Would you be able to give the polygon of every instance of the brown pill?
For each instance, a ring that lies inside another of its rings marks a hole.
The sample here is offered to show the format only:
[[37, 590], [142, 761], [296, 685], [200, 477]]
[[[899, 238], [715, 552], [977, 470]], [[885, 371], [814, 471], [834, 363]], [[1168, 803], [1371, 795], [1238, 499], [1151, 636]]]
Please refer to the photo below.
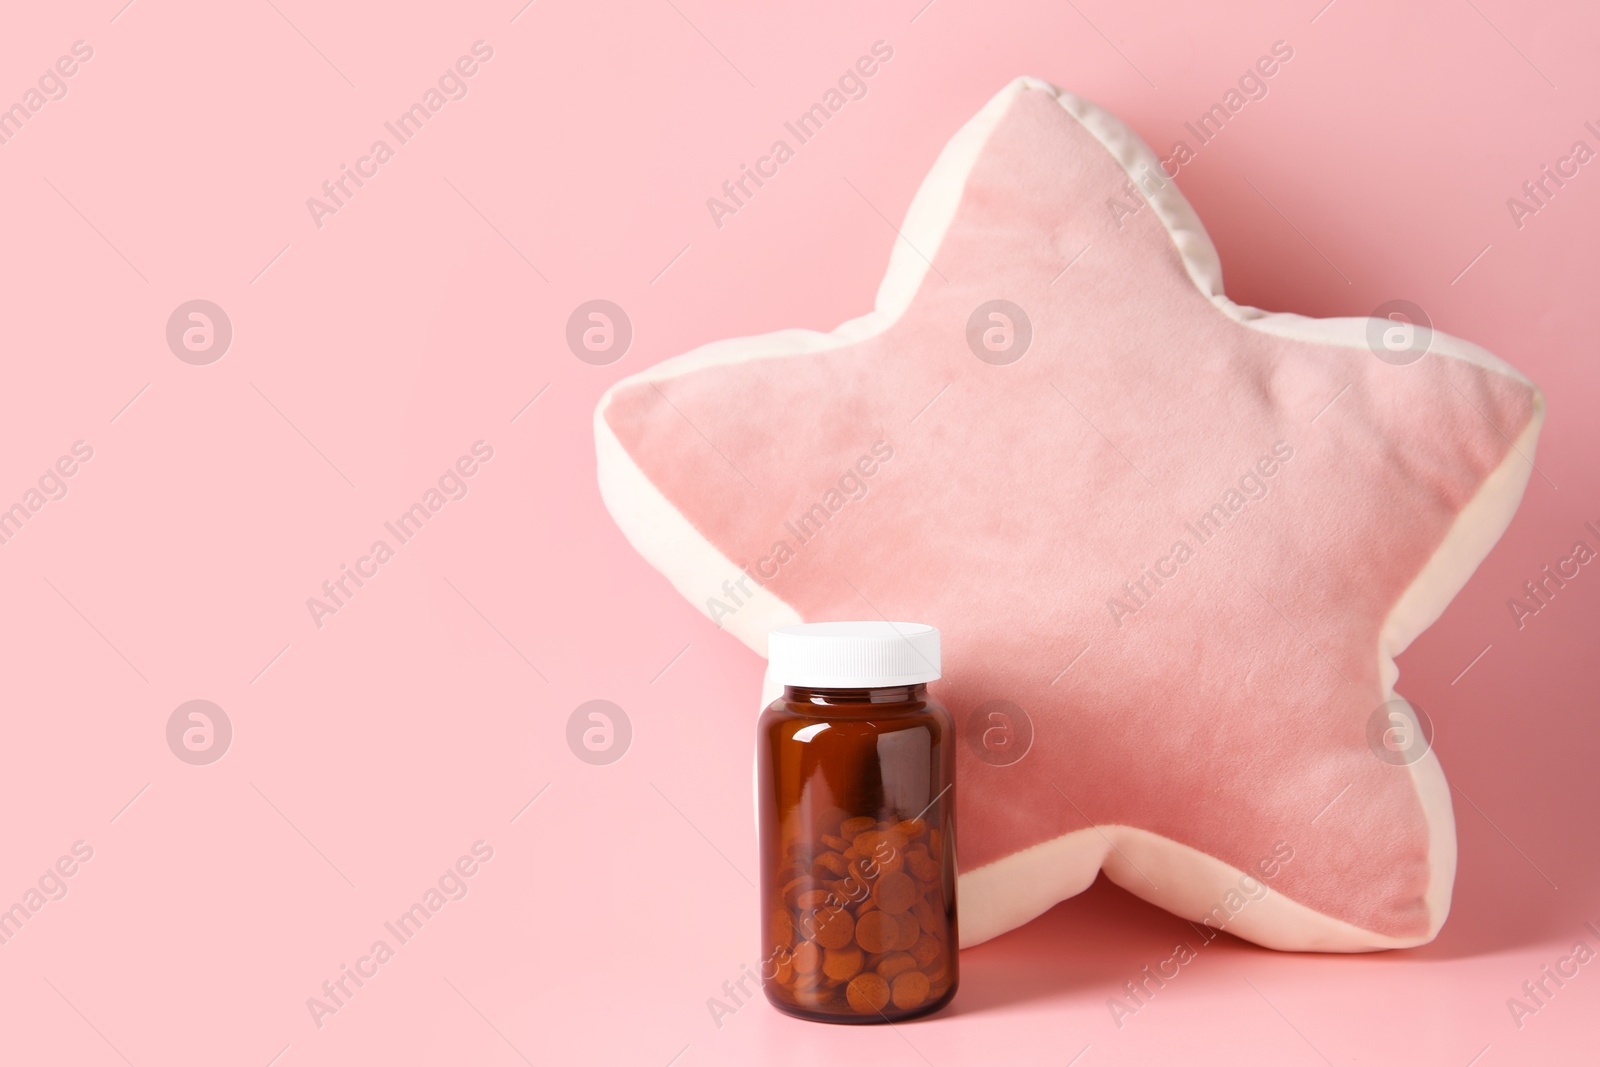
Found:
[[847, 1000], [851, 1008], [860, 1014], [876, 1014], [889, 1004], [891, 993], [890, 983], [875, 973], [861, 973], [852, 978], [847, 987]]
[[795, 977], [795, 970], [792, 956], [786, 956], [778, 960], [775, 968], [775, 972], [770, 979], [780, 985], [789, 985]]
[[906, 837], [895, 830], [878, 830], [874, 829], [863, 832], [854, 838], [852, 843], [857, 852], [878, 857], [887, 857], [890, 851], [900, 851], [905, 849], [908, 843]]
[[919, 837], [927, 828], [925, 820], [918, 818], [903, 821], [895, 825], [894, 829], [909, 840]]
[[836, 981], [843, 981], [855, 975], [861, 970], [864, 960], [863, 954], [859, 948], [853, 946], [844, 948], [831, 948], [824, 952], [822, 970], [827, 977]]
[[907, 971], [915, 969], [917, 965], [915, 958], [908, 952], [895, 952], [883, 958], [876, 966], [876, 972], [884, 978], [892, 981], [895, 977]]
[[880, 876], [885, 873], [903, 870], [905, 863], [904, 853], [887, 846], [880, 844], [876, 852], [863, 863], [870, 864], [875, 876]]
[[819, 972], [802, 976], [795, 984], [793, 988], [796, 1001], [804, 1003], [811, 1002], [817, 998], [817, 994], [821, 989], [822, 976]]
[[829, 848], [835, 851], [843, 852], [850, 847], [850, 841], [845, 838], [830, 834], [822, 834], [819, 839]]
[[810, 939], [826, 949], [842, 949], [852, 942], [854, 934], [854, 921], [850, 913], [842, 907], [831, 907], [811, 913], [808, 923], [801, 923], [810, 930]]
[[898, 929], [898, 935], [891, 946], [893, 951], [910, 951], [922, 936], [922, 929], [916, 917], [911, 912], [905, 912], [896, 917]]
[[907, 854], [906, 859], [906, 865], [913, 876], [922, 882], [932, 882], [938, 879], [941, 873], [940, 864], [925, 853], [919, 854]]
[[929, 934], [922, 934], [910, 950], [919, 967], [928, 968], [939, 956], [942, 949], [942, 943], [936, 938]]
[[917, 920], [922, 929], [931, 934], [940, 934], [943, 925], [940, 910], [926, 899], [919, 899], [912, 906], [911, 913]]
[[828, 904], [833, 895], [832, 891], [825, 889], [808, 889], [797, 894], [796, 899], [797, 906], [804, 910], [813, 910], [823, 907]]
[[821, 964], [821, 951], [818, 945], [809, 941], [802, 941], [792, 950], [791, 957], [795, 972], [802, 976], [808, 975], [816, 972]]
[[809, 875], [811, 864], [809, 855], [792, 857], [785, 861], [778, 871], [778, 882], [785, 882]]
[[846, 862], [840, 853], [830, 851], [818, 855], [813, 862], [812, 873], [816, 878], [843, 877], [847, 874], [848, 868]]
[[858, 904], [869, 898], [870, 891], [867, 883], [852, 876], [834, 883], [829, 886], [837, 895], [839, 902], [843, 904]]
[[900, 863], [889, 864], [879, 863], [869, 858], [852, 865], [852, 876], [869, 887], [884, 874], [899, 870]]
[[860, 816], [843, 820], [839, 828], [839, 836], [852, 838], [866, 830], [873, 828], [877, 825], [876, 820], [869, 816]]
[[897, 946], [901, 931], [899, 921], [896, 917], [880, 910], [876, 910], [859, 916], [856, 921], [854, 936], [857, 943], [869, 953], [883, 953]]
[[873, 890], [873, 897], [879, 908], [892, 914], [899, 914], [910, 908], [918, 896], [915, 884], [911, 878], [902, 872], [887, 872], [877, 880]]
[[930, 989], [930, 982], [926, 974], [913, 970], [898, 975], [894, 980], [892, 988], [892, 996], [895, 1006], [902, 1009], [911, 1009], [921, 1004], [927, 999]]

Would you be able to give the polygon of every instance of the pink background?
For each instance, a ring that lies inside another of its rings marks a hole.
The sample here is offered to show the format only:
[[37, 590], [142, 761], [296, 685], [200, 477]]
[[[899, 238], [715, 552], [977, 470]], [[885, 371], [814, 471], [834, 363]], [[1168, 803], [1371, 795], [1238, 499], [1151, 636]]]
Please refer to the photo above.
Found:
[[[95, 454], [0, 550], [6, 677], [0, 908], [20, 900], [78, 840], [94, 853], [0, 949], [0, 1059], [22, 1063], [800, 1063], [856, 1055], [893, 1063], [1387, 1062], [1461, 1064], [1594, 1062], [1600, 965], [1587, 965], [1519, 1029], [1505, 1002], [1600, 925], [1595, 700], [1600, 577], [1587, 568], [1519, 630], [1505, 602], [1600, 521], [1594, 304], [1600, 195], [1592, 163], [1518, 229], [1505, 202], [1600, 122], [1600, 16], [1577, 4], [1442, 3], [1140, 4], [815, 3], [774, 11], [723, 2], [463, 3], [435, 13], [256, 0], [239, 5], [117, 0], [27, 8], [0, 35], [0, 107], [18, 100], [80, 39], [95, 53], [0, 149], [6, 229], [0, 334], [0, 508], [19, 501], [81, 439]], [[962, 993], [941, 1017], [889, 1029], [807, 1026], [755, 1003], [715, 1023], [706, 1004], [755, 957], [749, 745], [761, 663], [687, 604], [627, 546], [598, 500], [590, 423], [596, 398], [617, 378], [711, 339], [794, 326], [828, 329], [868, 307], [907, 202], [947, 137], [1015, 74], [1034, 73], [1097, 100], [1164, 152], [1277, 39], [1296, 56], [1179, 177], [1222, 253], [1230, 296], [1243, 303], [1316, 315], [1363, 315], [1390, 298], [1418, 302], [1440, 328], [1483, 344], [1537, 380], [1550, 400], [1538, 467], [1513, 527], [1448, 613], [1401, 658], [1401, 691], [1431, 714], [1455, 796], [1461, 855], [1453, 914], [1436, 944], [1410, 952], [1346, 958], [1280, 955], [1222, 937], [1119, 1028], [1106, 1002], [1192, 930], [1103, 884], [1020, 930], [964, 954]], [[854, 101], [719, 230], [704, 203], [881, 38], [896, 54]], [[305, 603], [480, 439], [495, 449], [467, 488], [318, 629]], [[495, 51], [454, 99], [318, 229], [305, 205], [479, 39]], [[494, 858], [320, 1028], [307, 1005], [480, 839]], [[632, 348], [609, 367], [580, 363], [563, 339], [569, 313], [593, 297], [620, 303], [635, 327]], [[172, 310], [196, 297], [222, 306], [235, 334], [222, 359], [200, 367], [176, 359], [164, 335]], [[194, 698], [219, 704], [235, 731], [224, 758], [201, 767], [176, 759], [165, 733], [175, 707]], [[622, 760], [593, 767], [568, 750], [567, 717], [596, 697], [625, 708], [634, 736]]]

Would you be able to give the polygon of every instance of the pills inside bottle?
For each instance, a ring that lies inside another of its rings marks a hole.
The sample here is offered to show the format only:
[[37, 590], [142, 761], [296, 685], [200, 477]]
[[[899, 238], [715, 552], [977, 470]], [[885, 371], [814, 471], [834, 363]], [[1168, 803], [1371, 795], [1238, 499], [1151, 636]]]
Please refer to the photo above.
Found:
[[931, 1013], [951, 1002], [957, 988], [954, 733], [949, 711], [928, 696], [927, 683], [940, 678], [938, 630], [906, 622], [809, 623], [776, 630], [769, 637], [769, 680], [783, 685], [783, 693], [759, 717], [757, 761], [762, 909], [761, 975], [767, 999], [783, 1012], [813, 1020], [843, 1023], [887, 1023]]

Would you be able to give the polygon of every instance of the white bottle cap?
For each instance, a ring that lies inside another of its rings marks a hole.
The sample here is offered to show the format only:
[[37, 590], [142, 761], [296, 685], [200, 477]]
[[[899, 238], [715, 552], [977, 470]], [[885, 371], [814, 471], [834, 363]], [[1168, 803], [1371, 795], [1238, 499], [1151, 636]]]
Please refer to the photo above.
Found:
[[932, 626], [914, 623], [861, 621], [799, 624], [771, 631], [768, 642], [769, 678], [772, 683], [817, 688], [854, 689], [903, 686], [940, 679], [940, 633]]

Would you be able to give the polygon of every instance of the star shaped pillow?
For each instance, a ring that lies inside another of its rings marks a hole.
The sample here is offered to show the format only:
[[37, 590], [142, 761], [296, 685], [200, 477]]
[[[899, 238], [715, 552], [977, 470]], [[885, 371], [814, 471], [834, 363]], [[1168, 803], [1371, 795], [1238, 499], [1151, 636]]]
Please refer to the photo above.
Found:
[[1395, 656], [1440, 614], [1509, 523], [1528, 479], [1544, 402], [1531, 382], [1484, 350], [1428, 329], [1416, 314], [1321, 320], [1239, 306], [1223, 295], [1218, 257], [1193, 211], [1139, 137], [1103, 109], [1033, 79], [1005, 87], [945, 148], [911, 204], [873, 310], [827, 334], [798, 329], [711, 344], [618, 383], [600, 401], [595, 420], [602, 497], [628, 538], [696, 606], [759, 653], [770, 629], [803, 621], [886, 618], [932, 623], [943, 631], [945, 678], [933, 687], [958, 722], [959, 926], [968, 946], [1020, 925], [1104, 875], [1119, 886], [1181, 916], [1278, 949], [1352, 951], [1419, 945], [1434, 937], [1448, 912], [1455, 866], [1453, 807], [1423, 716], [1395, 694]]

